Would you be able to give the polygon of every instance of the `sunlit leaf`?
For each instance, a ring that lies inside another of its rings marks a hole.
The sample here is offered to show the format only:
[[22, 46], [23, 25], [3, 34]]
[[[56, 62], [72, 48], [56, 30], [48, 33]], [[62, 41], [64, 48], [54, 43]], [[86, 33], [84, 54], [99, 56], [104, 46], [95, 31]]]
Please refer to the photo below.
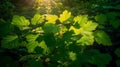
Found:
[[30, 41], [35, 41], [39, 35], [37, 34], [28, 34], [26, 37], [27, 41], [32, 42]]
[[90, 21], [87, 22], [87, 23], [82, 26], [82, 28], [86, 31], [91, 31], [95, 30], [98, 25], [97, 23]]
[[58, 16], [56, 15], [46, 15], [46, 17], [47, 23], [51, 23], [55, 24], [57, 19], [58, 19]]
[[71, 30], [73, 30], [76, 35], [81, 34], [83, 32], [83, 28], [77, 29], [75, 27], [71, 26], [70, 29]]
[[102, 44], [103, 45], [108, 46], [112, 45], [112, 43], [109, 37], [105, 32], [100, 30], [101, 31], [97, 30], [99, 31], [95, 31], [94, 34], [95, 39], [98, 44]]
[[43, 22], [44, 20], [44, 16], [39, 14], [35, 14], [33, 18], [31, 20], [31, 24], [35, 25]]
[[79, 45], [93, 45], [94, 40], [94, 36], [90, 35], [84, 35], [76, 42], [79, 43], [81, 44]]
[[63, 11], [62, 15], [61, 13], [60, 15], [60, 19], [59, 17], [60, 22], [63, 22], [70, 18], [71, 14], [71, 12], [68, 12], [67, 10]]
[[24, 26], [28, 26], [30, 24], [29, 20], [27, 20], [24, 16], [20, 16], [17, 15], [13, 16], [12, 23], [12, 24], [18, 26], [19, 27]]
[[18, 41], [18, 36], [16, 35], [9, 35], [5, 37], [4, 37], [2, 41], [2, 45], [0, 45], [4, 48], [6, 48], [10, 49], [19, 47], [20, 45]]
[[69, 52], [69, 58], [73, 61], [75, 61], [77, 59], [76, 55], [77, 54], [73, 52]]
[[95, 17], [96, 22], [97, 21], [101, 24], [106, 24], [104, 23], [108, 20], [107, 19], [106, 15], [102, 14], [97, 15]]
[[86, 23], [87, 23], [88, 19], [88, 16], [86, 15], [81, 15], [74, 17], [74, 20], [76, 23], [77, 21], [79, 25], [82, 26]]

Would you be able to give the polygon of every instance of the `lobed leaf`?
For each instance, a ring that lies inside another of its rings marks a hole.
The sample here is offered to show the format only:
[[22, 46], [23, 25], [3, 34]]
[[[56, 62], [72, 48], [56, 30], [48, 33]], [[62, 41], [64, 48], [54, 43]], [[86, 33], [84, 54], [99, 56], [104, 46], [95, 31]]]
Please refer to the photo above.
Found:
[[31, 24], [35, 25], [43, 22], [44, 20], [44, 16], [39, 14], [35, 14], [33, 18], [31, 20]]
[[74, 17], [73, 21], [74, 20], [76, 23], [77, 21], [79, 25], [82, 26], [86, 23], [87, 23], [88, 19], [88, 15], [81, 15]]
[[59, 18], [60, 22], [63, 22], [70, 18], [71, 14], [71, 12], [69, 12], [67, 10], [63, 11], [62, 15], [61, 13]]
[[4, 48], [10, 49], [19, 47], [20, 45], [18, 41], [18, 36], [16, 35], [9, 35], [3, 38], [1, 46]]
[[101, 24], [105, 24], [105, 23], [107, 20], [107, 16], [103, 14], [100, 14], [95, 16], [95, 20], [99, 22]]
[[56, 15], [46, 15], [46, 17], [47, 23], [51, 23], [55, 24], [57, 19], [58, 19], [58, 16]]
[[104, 31], [100, 30], [96, 31], [95, 30], [94, 35], [95, 39], [98, 44], [101, 44], [105, 46], [109, 46], [113, 44], [112, 43], [109, 37]]
[[17, 15], [13, 16], [12, 23], [12, 24], [16, 26], [20, 27], [24, 26], [22, 27], [27, 26], [30, 24], [29, 20], [27, 20], [24, 16], [20, 16]]
[[93, 45], [94, 40], [94, 36], [92, 35], [84, 35], [76, 42], [79, 43], [81, 44], [79, 45]]
[[37, 34], [28, 34], [26, 37], [26, 38], [28, 42], [35, 41], [39, 35]]

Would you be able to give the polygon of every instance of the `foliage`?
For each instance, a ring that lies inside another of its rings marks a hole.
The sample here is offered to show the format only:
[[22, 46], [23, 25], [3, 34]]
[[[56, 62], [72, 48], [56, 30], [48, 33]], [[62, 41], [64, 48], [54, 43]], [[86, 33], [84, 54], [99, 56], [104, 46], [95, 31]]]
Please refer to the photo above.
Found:
[[33, 18], [31, 20], [27, 19], [23, 16], [19, 16], [17, 15], [13, 16], [13, 17], [12, 21], [10, 25], [14, 28], [9, 34], [6, 34], [6, 36], [2, 38], [1, 44], [2, 48], [11, 49], [17, 49], [26, 48], [28, 54], [21, 57], [20, 61], [28, 61], [26, 65], [24, 66], [28, 67], [32, 67], [34, 65], [44, 67], [48, 66], [49, 67], [53, 66], [56, 67], [64, 67], [71, 66], [79, 64], [80, 66], [81, 67], [85, 65], [86, 64], [91, 64], [95, 65], [99, 67], [104, 67], [111, 61], [111, 57], [109, 54], [105, 54], [98, 51], [100, 50], [91, 49], [89, 50], [85, 48], [90, 45], [91, 45], [95, 42], [104, 46], [110, 46], [112, 45], [111, 41], [109, 37], [104, 31], [100, 31], [96, 28], [100, 25], [97, 22], [90, 20], [88, 15], [83, 15], [75, 16], [75, 17], [70, 14], [72, 13], [66, 10], [58, 17], [57, 15], [44, 14], [46, 15], [35, 14]]

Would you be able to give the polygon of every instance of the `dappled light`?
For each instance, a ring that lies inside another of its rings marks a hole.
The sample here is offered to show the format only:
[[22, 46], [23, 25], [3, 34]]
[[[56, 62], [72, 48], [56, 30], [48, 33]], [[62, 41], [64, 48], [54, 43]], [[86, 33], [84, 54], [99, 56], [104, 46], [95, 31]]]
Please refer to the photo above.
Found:
[[104, 0], [0, 0], [0, 58], [1, 56], [0, 65], [2, 67], [109, 67], [113, 66], [116, 67], [120, 67], [120, 35], [120, 12], [119, 14], [120, 8], [119, 9], [120, 5], [119, 6], [120, 1]]

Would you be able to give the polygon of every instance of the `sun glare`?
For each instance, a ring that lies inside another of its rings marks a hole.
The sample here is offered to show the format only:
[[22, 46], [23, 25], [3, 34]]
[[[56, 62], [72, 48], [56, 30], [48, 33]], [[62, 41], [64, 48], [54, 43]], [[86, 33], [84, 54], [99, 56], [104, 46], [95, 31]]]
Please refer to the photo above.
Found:
[[62, 4], [61, 3], [59, 0], [36, 0], [35, 3], [36, 8], [37, 6], [37, 10], [43, 10], [43, 9], [47, 11], [47, 13], [52, 12], [50, 11], [54, 8], [58, 8], [58, 6]]

